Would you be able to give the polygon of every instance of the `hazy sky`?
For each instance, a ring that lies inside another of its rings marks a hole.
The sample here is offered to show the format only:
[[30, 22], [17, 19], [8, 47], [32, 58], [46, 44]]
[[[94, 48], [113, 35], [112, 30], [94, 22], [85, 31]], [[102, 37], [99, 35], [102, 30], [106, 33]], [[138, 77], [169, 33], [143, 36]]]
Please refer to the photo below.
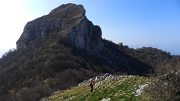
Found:
[[128, 45], [130, 47], [136, 48], [140, 48], [144, 46], [157, 48], [166, 51], [170, 52], [173, 54], [180, 54], [180, 4], [180, 0], [1, 0], [0, 3], [0, 14], [1, 12], [0, 21], [0, 56], [5, 49], [6, 51], [13, 48], [16, 48], [16, 42], [22, 33], [25, 25], [27, 22], [47, 14], [53, 9], [63, 4], [69, 3], [82, 4], [86, 10], [86, 15], [88, 19], [92, 21], [95, 25], [99, 25], [102, 30], [102, 37], [106, 39], [110, 40], [116, 43], [122, 42], [124, 45]]

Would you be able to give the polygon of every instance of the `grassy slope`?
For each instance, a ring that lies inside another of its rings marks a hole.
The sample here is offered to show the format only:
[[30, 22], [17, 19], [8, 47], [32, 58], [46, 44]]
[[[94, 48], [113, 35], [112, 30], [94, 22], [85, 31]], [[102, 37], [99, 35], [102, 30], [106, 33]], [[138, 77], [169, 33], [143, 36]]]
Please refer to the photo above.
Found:
[[[67, 99], [71, 101], [99, 101], [103, 99], [104, 98], [110, 98], [111, 100], [112, 101], [149, 101], [149, 97], [147, 95], [143, 94], [140, 96], [136, 96], [136, 90], [139, 89], [139, 86], [147, 83], [148, 82], [148, 78], [144, 77], [137, 76], [129, 78], [123, 76], [119, 79], [113, 79], [105, 80], [103, 81], [104, 83], [96, 88], [95, 88], [93, 92], [90, 92], [90, 88], [89, 85], [83, 85], [76, 87], [74, 87], [68, 90], [61, 91], [57, 93], [52, 95], [52, 96], [48, 98], [48, 101], [67, 101]], [[96, 81], [96, 83], [101, 82], [101, 81]]]

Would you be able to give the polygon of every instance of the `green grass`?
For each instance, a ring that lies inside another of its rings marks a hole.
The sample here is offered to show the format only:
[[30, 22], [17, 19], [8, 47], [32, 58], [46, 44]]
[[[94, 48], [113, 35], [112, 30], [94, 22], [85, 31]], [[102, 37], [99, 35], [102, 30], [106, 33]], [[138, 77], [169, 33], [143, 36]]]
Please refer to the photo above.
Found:
[[141, 97], [144, 95], [138, 96], [137, 97], [135, 93], [134, 93], [138, 88], [139, 90], [139, 85], [140, 85], [144, 84], [148, 82], [148, 78], [144, 77], [137, 76], [130, 78], [126, 78], [124, 77], [118, 80], [105, 80], [105, 82], [100, 86], [96, 88], [95, 88], [93, 92], [90, 92], [90, 88], [89, 85], [84, 85], [72, 88], [71, 89], [62, 91], [55, 95], [51, 95], [56, 97], [53, 98], [48, 100], [51, 101], [65, 101], [68, 99], [72, 99], [69, 101], [99, 101], [103, 99], [104, 98], [110, 98], [111, 100], [112, 101], [141, 101], [143, 98], [143, 101], [148, 101], [147, 95], [145, 100], [144, 98], [146, 97]]

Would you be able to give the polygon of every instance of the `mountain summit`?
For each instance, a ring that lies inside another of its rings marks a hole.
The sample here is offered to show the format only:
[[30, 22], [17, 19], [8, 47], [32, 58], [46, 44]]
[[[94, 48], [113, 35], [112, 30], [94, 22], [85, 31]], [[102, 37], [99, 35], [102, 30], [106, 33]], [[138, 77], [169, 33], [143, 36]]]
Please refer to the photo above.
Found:
[[[17, 42], [17, 48], [18, 50], [30, 48], [30, 49], [39, 50], [38, 52], [42, 51], [41, 53], [47, 54], [47, 53], [51, 51], [44, 51], [47, 49], [62, 49], [61, 45], [66, 46], [73, 51], [71, 55], [74, 56], [75, 54], [81, 56], [91, 64], [91, 66], [97, 65], [99, 66], [103, 66], [100, 68], [96, 67], [92, 67], [96, 70], [93, 71], [98, 71], [109, 72], [111, 71], [116, 72], [120, 71], [125, 72], [130, 74], [143, 75], [147, 73], [151, 67], [132, 57], [126, 54], [122, 51], [120, 51], [124, 48], [123, 45], [117, 45], [111, 42], [112, 41], [103, 40], [101, 36], [102, 36], [101, 28], [99, 26], [95, 25], [90, 21], [89, 21], [85, 15], [85, 10], [83, 6], [70, 3], [68, 4], [64, 4], [54, 9], [48, 14], [29, 22], [25, 25], [24, 30], [21, 36]], [[87, 64], [85, 67], [89, 68]], [[60, 53], [58, 52], [54, 52], [58, 54]], [[62, 41], [63, 39], [65, 43], [65, 44]], [[65, 45], [67, 43], [69, 45]], [[79, 52], [82, 51], [84, 52]], [[60, 63], [62, 62], [57, 62]], [[60, 68], [59, 66], [58, 69]]]
[[69, 41], [75, 46], [78, 48], [79, 48], [87, 50], [93, 50], [97, 51], [101, 49], [103, 46], [101, 35], [102, 35], [101, 29], [99, 26], [95, 25], [90, 21], [89, 21], [85, 15], [85, 10], [83, 6], [84, 5], [78, 5], [70, 3], [68, 4], [64, 4], [52, 10], [49, 14], [36, 19], [32, 21], [28, 22], [24, 28], [23, 32], [19, 39], [16, 43], [17, 45], [17, 49], [21, 49], [27, 47], [32, 41], [37, 39], [40, 38], [44, 38], [52, 34], [60, 35], [64, 35], [68, 37]]

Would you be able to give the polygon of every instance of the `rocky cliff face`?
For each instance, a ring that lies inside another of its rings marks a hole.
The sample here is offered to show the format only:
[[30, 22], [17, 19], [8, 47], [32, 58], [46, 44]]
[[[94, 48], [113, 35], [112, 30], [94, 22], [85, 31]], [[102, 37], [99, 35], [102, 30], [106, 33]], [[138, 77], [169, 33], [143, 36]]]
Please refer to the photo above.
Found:
[[69, 41], [74, 45], [79, 48], [89, 50], [93, 50], [97, 51], [101, 49], [103, 46], [101, 35], [102, 35], [101, 28], [98, 26], [93, 25], [93, 23], [86, 18], [85, 14], [85, 10], [83, 6], [82, 5], [70, 4], [65, 4], [67, 5], [62, 5], [53, 10], [47, 15], [43, 16], [32, 21], [28, 22], [24, 28], [23, 32], [19, 39], [16, 43], [17, 47], [17, 49], [21, 49], [26, 47], [34, 40], [38, 38], [43, 38], [47, 37], [51, 34], [54, 33], [59, 34], [63, 34], [67, 36], [68, 36]]

